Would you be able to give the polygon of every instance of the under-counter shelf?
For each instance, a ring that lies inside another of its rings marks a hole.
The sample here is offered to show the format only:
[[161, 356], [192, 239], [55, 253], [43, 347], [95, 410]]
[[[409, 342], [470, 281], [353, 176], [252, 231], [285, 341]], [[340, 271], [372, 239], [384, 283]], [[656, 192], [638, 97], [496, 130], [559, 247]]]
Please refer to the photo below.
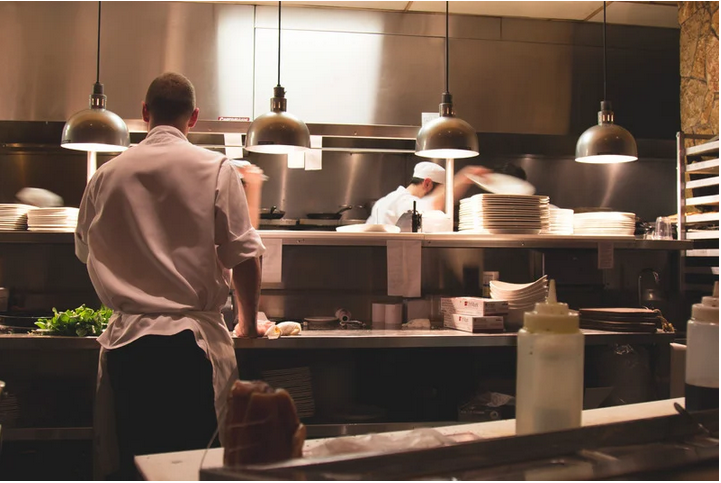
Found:
[[[536, 249], [564, 249], [568, 248], [589, 249], [596, 249], [600, 243], [612, 243], [615, 249], [676, 250], [685, 250], [693, 248], [693, 242], [689, 240], [652, 240], [627, 237], [597, 236], [512, 235], [483, 235], [459, 233], [432, 234], [412, 233], [389, 234], [383, 233], [346, 233], [322, 231], [266, 230], [260, 230], [260, 234], [263, 239], [282, 240], [285, 246], [385, 246], [388, 241], [420, 241], [422, 246], [433, 248], [513, 248]], [[64, 244], [74, 242], [73, 233], [43, 233], [20, 231], [0, 232], [0, 243]]]

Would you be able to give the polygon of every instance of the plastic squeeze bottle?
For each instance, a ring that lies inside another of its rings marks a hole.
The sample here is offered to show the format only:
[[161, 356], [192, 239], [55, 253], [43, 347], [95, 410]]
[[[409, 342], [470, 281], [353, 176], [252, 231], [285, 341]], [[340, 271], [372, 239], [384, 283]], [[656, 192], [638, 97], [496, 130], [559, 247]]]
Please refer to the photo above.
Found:
[[699, 410], [719, 408], [719, 292], [718, 281], [714, 287], [713, 296], [703, 297], [701, 303], [692, 305], [692, 315], [687, 325], [687, 338], [685, 384], [685, 401], [687, 410]]
[[557, 302], [555, 286], [555, 281], [551, 279], [546, 302], [535, 304], [535, 311], [524, 313], [524, 327], [519, 330], [517, 340], [516, 421], [516, 433], [520, 435], [561, 430], [580, 427], [583, 406], [584, 342], [584, 334], [580, 331], [578, 313], [569, 309], [567, 304]]

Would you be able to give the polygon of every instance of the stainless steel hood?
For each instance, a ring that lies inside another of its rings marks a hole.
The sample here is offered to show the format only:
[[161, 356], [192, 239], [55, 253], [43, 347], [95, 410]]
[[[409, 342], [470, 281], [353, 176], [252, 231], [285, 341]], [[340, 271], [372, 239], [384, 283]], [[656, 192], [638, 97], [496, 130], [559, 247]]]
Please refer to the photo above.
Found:
[[[419, 125], [422, 112], [437, 112], [443, 81], [443, 16], [436, 14], [290, 7], [284, 10], [282, 81], [287, 90], [289, 110], [310, 124]], [[109, 108], [125, 119], [137, 119], [148, 84], [156, 75], [169, 70], [184, 72], [195, 84], [202, 120], [217, 120], [220, 116], [252, 118], [267, 111], [277, 73], [276, 7], [221, 3], [163, 2], [109, 2], [103, 10], [101, 79], [106, 88]], [[480, 132], [567, 135], [577, 135], [594, 123], [601, 92], [601, 32], [599, 24], [498, 17], [451, 15], [451, 87], [458, 113]], [[87, 2], [0, 2], [0, 62], [4, 69], [0, 79], [0, 120], [63, 121], [76, 111], [85, 108], [94, 77], [96, 40], [95, 5]], [[678, 29], [609, 25], [609, 96], [622, 117], [617, 120], [638, 138], [672, 139], [679, 126]]]

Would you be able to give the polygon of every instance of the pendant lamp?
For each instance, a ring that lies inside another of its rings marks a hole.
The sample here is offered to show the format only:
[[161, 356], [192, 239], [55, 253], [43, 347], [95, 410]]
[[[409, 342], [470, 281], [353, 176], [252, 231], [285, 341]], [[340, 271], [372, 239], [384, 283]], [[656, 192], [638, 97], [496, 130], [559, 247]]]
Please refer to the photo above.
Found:
[[419, 130], [416, 140], [415, 155], [428, 158], [447, 159], [467, 158], [477, 156], [479, 152], [478, 139], [475, 130], [470, 124], [455, 116], [451, 95], [449, 89], [449, 2], [446, 2], [445, 27], [445, 91], [442, 95], [442, 101], [440, 105], [440, 117], [428, 122]]
[[74, 114], [64, 125], [61, 141], [61, 146], [65, 148], [82, 151], [105, 152], [117, 152], [126, 150], [130, 144], [129, 132], [126, 124], [118, 115], [106, 109], [107, 98], [104, 94], [104, 86], [99, 82], [100, 64], [100, 37], [101, 15], [101, 2], [98, 2], [98, 39], [96, 73], [96, 80], [90, 100], [90, 107]]
[[252, 152], [274, 154], [286, 154], [298, 151], [305, 151], [310, 149], [310, 133], [304, 122], [298, 118], [286, 112], [287, 102], [285, 95], [285, 89], [281, 86], [280, 79], [281, 51], [281, 2], [278, 2], [278, 82], [274, 90], [274, 95], [271, 99], [271, 111], [256, 118], [251, 124], [246, 135], [245, 149]]
[[598, 124], [587, 129], [579, 138], [576, 148], [576, 161], [581, 163], [602, 164], [614, 164], [628, 162], [637, 160], [637, 147], [634, 137], [624, 128], [614, 123], [614, 115], [610, 102], [606, 100], [607, 70], [606, 31], [606, 3], [604, 0], [603, 33], [603, 82], [604, 96], [601, 105], [601, 109], [598, 113]]

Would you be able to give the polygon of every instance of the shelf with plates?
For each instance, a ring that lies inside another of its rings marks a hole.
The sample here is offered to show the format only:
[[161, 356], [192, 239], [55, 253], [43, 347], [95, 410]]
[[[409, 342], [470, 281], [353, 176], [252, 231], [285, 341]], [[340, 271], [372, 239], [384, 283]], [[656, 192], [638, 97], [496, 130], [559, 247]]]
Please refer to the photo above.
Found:
[[[261, 230], [260, 234], [263, 239], [282, 240], [284, 246], [385, 246], [388, 241], [420, 241], [423, 247], [434, 248], [511, 248], [534, 249], [597, 249], [600, 243], [612, 243], [615, 249], [665, 250], [669, 251], [693, 249], [694, 245], [692, 240], [658, 240], [640, 239], [629, 236], [611, 236], [503, 235], [495, 234], [485, 235], [461, 232], [425, 234], [421, 233], [346, 233], [327, 231]], [[74, 233], [51, 233], [20, 231], [0, 231], [0, 243], [35, 244], [74, 244]]]
[[[719, 272], [718, 259], [719, 253], [719, 143], [717, 139], [709, 140], [709, 136], [690, 134], [679, 132], [677, 136], [677, 175], [678, 239], [684, 241], [692, 241], [693, 247], [681, 252], [680, 286], [682, 291], [710, 293], [713, 287], [713, 281], [718, 280]], [[688, 146], [696, 141], [701, 143]]]

